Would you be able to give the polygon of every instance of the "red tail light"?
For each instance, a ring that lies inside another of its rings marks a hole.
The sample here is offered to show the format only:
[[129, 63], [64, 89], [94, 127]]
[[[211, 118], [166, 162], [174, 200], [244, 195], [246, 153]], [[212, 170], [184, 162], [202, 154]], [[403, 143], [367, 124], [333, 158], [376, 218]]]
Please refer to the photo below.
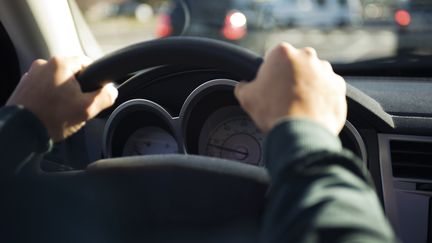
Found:
[[157, 19], [156, 30], [156, 36], [160, 38], [171, 36], [172, 32], [171, 17], [167, 14], [160, 14]]
[[408, 11], [404, 10], [399, 10], [395, 12], [394, 18], [395, 20], [398, 25], [403, 26], [408, 26], [411, 22], [411, 17]]
[[242, 38], [246, 35], [247, 31], [247, 20], [246, 16], [242, 13], [238, 11], [230, 11], [226, 16], [224, 26], [222, 30], [222, 33], [225, 38], [231, 40], [238, 40]]

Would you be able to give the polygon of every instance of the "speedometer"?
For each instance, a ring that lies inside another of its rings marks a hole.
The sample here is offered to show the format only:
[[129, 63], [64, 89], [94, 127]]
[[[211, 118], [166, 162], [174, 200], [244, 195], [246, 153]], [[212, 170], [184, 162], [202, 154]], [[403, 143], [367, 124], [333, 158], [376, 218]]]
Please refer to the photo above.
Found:
[[200, 154], [215, 157], [239, 161], [240, 162], [256, 165], [263, 165], [262, 152], [262, 145], [264, 137], [247, 115], [238, 108], [234, 107], [228, 107], [217, 111], [208, 118], [201, 134], [200, 143]]
[[147, 155], [158, 154], [171, 154], [178, 153], [178, 145], [174, 137], [170, 134], [164, 130], [158, 127], [145, 127], [139, 129], [132, 134], [127, 141], [124, 147], [123, 152], [123, 156]]

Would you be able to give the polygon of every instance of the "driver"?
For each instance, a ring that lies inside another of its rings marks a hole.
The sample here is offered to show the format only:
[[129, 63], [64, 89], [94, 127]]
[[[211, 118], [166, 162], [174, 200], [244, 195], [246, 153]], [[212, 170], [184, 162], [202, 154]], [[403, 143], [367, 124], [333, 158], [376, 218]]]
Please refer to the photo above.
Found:
[[[397, 240], [384, 214], [367, 171], [361, 165], [361, 161], [351, 153], [342, 149], [341, 143], [337, 136], [343, 127], [347, 115], [346, 88], [344, 79], [333, 72], [331, 65], [327, 62], [319, 59], [313, 48], [297, 49], [283, 42], [269, 52], [254, 81], [250, 83], [241, 82], [235, 89], [235, 95], [243, 108], [263, 132], [267, 134], [264, 157], [272, 181], [269, 196], [269, 200], [264, 215], [260, 242], [396, 242]], [[15, 168], [29, 160], [31, 156], [49, 151], [53, 142], [61, 141], [76, 132], [90, 119], [106, 108], [113, 104], [117, 96], [117, 91], [111, 83], [92, 93], [82, 93], [75, 76], [91, 62], [85, 58], [61, 58], [55, 57], [48, 61], [36, 60], [22, 79], [5, 106], [0, 111], [0, 169], [2, 176], [11, 176]]]

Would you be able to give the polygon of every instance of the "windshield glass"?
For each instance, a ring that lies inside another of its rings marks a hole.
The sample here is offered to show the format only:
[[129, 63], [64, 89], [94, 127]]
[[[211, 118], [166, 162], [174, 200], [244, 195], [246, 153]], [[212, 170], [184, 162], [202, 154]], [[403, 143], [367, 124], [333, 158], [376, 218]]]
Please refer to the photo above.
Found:
[[311, 46], [317, 50], [321, 58], [326, 59], [334, 63], [351, 63], [369, 59], [384, 58], [413, 54], [426, 56], [432, 54], [432, 1], [427, 0], [259, 0], [76, 0], [101, 48], [105, 52], [110, 52], [136, 42], [179, 35], [208, 37], [240, 45], [256, 52], [262, 54], [279, 42], [286, 41], [297, 47]]

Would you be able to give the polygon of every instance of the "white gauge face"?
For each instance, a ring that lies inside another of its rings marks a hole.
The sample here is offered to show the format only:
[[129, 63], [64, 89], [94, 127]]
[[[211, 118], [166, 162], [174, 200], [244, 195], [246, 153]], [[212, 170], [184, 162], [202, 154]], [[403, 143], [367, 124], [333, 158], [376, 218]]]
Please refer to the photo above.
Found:
[[171, 134], [164, 130], [158, 127], [145, 127], [137, 130], [129, 137], [124, 147], [123, 152], [123, 156], [147, 155], [160, 154], [171, 154], [179, 152], [178, 145], [175, 139]]
[[240, 116], [228, 118], [219, 123], [210, 132], [206, 143], [201, 152], [207, 156], [216, 157], [233, 160], [255, 165], [263, 165], [262, 154], [262, 145], [264, 138], [262, 134], [248, 117], [244, 115], [245, 116]]

